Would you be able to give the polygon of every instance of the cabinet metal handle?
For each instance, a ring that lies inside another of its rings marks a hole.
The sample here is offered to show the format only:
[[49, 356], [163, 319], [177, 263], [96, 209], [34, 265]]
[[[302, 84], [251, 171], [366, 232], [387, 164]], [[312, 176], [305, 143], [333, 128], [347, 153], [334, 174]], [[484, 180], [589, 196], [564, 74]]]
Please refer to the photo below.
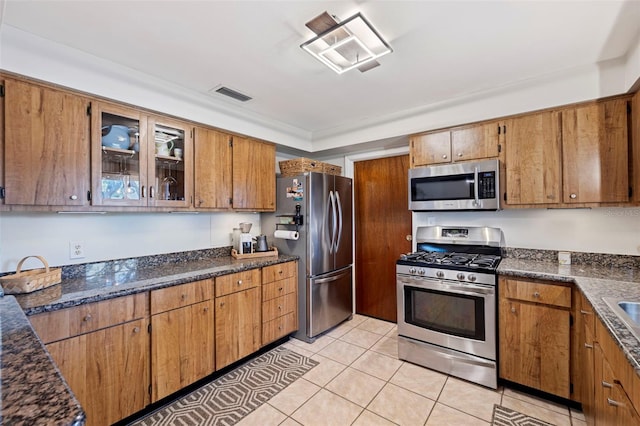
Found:
[[281, 287], [277, 290], [281, 292], [282, 290], [283, 292], [283, 287]]
[[134, 333], [139, 333], [140, 331], [140, 327], [135, 327], [133, 330]]
[[238, 280], [237, 283], [238, 286], [242, 285], [243, 281], [242, 283], [242, 280]]
[[281, 310], [282, 310], [282, 308], [279, 304], [278, 309]]
[[209, 308], [208, 307], [204, 307], [203, 311], [204, 309], [204, 312], [208, 312]]
[[533, 297], [535, 298], [539, 298], [540, 297], [540, 293], [536, 291], [536, 292], [533, 293]]
[[154, 198], [154, 186], [150, 186], [149, 191], [149, 198]]
[[278, 272], [281, 276], [283, 274], [283, 270], [279, 270]]
[[182, 294], [181, 297], [182, 300], [184, 300], [188, 297], [187, 296], [186, 294]]
[[464, 154], [460, 152], [456, 155], [459, 157], [462, 157], [463, 155]]
[[77, 195], [72, 195], [68, 198], [70, 198], [70, 200], [76, 200], [78, 199]]
[[141, 188], [141, 198], [145, 198], [146, 197], [145, 192], [146, 194], [146, 186], [143, 185]]
[[511, 311], [512, 313], [516, 313], [516, 311], [515, 307], [511, 307]]
[[602, 382], [602, 386], [606, 388], [611, 388], [613, 387], [612, 384], [609, 383], [603, 380]]
[[619, 407], [624, 407], [624, 404], [620, 402], [614, 400], [610, 398], [607, 398], [607, 403], [612, 406]]
[[588, 349], [593, 349], [593, 345], [587, 344], [589, 343], [584, 343], [584, 347]]
[[443, 159], [447, 159], [448, 156], [445, 154], [443, 155], [442, 156]]
[[91, 314], [86, 315], [83, 319], [83, 321], [87, 322], [91, 320], [92, 318]]
[[278, 330], [282, 330], [282, 326], [278, 326]]
[[571, 193], [570, 196], [571, 199], [575, 199], [577, 198], [577, 194], [573, 193]]
[[592, 312], [583, 310], [581, 308], [580, 312], [581, 314], [586, 315], [592, 315]]
[[220, 303], [220, 307], [223, 307], [225, 304], [226, 303], [222, 302]]

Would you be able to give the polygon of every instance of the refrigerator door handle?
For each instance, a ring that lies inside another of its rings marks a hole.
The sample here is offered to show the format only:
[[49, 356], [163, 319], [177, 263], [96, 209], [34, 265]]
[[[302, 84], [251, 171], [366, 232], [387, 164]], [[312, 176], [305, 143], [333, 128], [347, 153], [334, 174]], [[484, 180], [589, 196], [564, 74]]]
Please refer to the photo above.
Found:
[[335, 193], [335, 198], [337, 207], [338, 227], [338, 232], [337, 237], [335, 243], [335, 251], [337, 254], [342, 236], [343, 224], [343, 218], [342, 205], [340, 197], [337, 190]]
[[337, 224], [336, 205], [336, 201], [334, 192], [330, 190], [329, 194], [329, 198], [331, 209], [331, 220], [332, 224], [331, 233], [330, 254], [335, 252], [337, 231], [338, 226]]
[[350, 272], [343, 272], [343, 273], [336, 275], [330, 277], [317, 279], [313, 279], [313, 284], [321, 284], [336, 281], [340, 279], [346, 275]]

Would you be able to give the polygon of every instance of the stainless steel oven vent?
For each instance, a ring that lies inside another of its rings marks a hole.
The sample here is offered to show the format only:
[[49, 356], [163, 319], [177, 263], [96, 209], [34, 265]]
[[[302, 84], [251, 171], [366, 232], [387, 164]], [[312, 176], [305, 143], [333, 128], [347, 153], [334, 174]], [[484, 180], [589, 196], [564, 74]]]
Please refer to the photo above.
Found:
[[234, 99], [243, 102], [249, 101], [253, 98], [240, 92], [225, 86], [220, 85], [210, 90], [212, 92], [220, 94]]

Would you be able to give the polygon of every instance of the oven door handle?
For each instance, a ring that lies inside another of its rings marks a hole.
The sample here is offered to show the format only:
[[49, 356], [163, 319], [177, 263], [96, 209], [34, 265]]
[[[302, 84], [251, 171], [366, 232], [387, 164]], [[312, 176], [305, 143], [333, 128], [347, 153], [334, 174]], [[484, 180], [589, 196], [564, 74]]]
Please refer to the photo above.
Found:
[[463, 359], [466, 364], [471, 364], [475, 365], [495, 368], [495, 363], [488, 361], [483, 361], [475, 359], [470, 359], [467, 357], [463, 357], [457, 356], [443, 352], [438, 351], [438, 356], [448, 359], [453, 360]]
[[[409, 278], [399, 277], [398, 279], [401, 283], [426, 289], [435, 290], [447, 290], [457, 293], [455, 294], [476, 295], [490, 295], [495, 294], [495, 286], [482, 286], [473, 284], [457, 285], [446, 284], [442, 281], [438, 281], [429, 279], [421, 280], [417, 278]], [[427, 284], [430, 283], [438, 283], [436, 284]]]
[[474, 199], [473, 203], [474, 207], [478, 207], [480, 206], [479, 197], [479, 180], [478, 167], [474, 167]]

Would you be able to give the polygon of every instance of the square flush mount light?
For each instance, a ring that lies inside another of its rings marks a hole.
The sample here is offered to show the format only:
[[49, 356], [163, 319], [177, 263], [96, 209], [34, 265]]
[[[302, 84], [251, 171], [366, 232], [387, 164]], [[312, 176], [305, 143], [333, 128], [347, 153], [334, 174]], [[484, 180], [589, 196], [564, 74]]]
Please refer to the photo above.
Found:
[[319, 35], [299, 46], [308, 52], [337, 73], [341, 74], [354, 68], [358, 68], [363, 72], [378, 65], [376, 59], [393, 51], [388, 43], [383, 39], [366, 19], [359, 13], [339, 23], [325, 12], [306, 25]]

